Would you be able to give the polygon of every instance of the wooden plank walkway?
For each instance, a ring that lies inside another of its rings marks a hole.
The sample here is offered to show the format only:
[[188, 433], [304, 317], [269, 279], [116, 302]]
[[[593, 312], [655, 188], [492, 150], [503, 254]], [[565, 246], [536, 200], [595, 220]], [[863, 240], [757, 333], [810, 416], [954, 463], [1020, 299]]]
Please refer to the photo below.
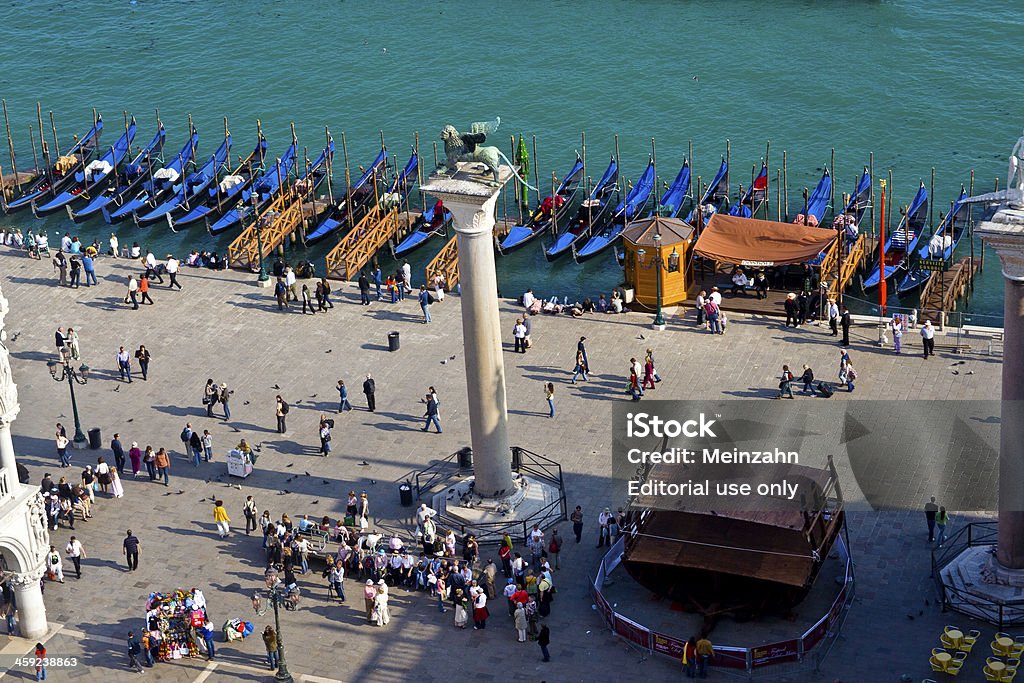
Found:
[[338, 245], [329, 252], [326, 258], [326, 273], [328, 277], [349, 280], [353, 279], [362, 267], [366, 265], [383, 245], [396, 235], [401, 227], [407, 227], [408, 213], [399, 212], [397, 208], [385, 210], [379, 203], [367, 213], [352, 230], [342, 238]]
[[439, 275], [443, 278], [446, 290], [452, 290], [459, 282], [459, 264], [458, 260], [457, 235], [453, 232], [452, 237], [433, 260], [425, 268], [425, 282], [433, 283], [435, 275]]
[[[260, 259], [268, 256], [301, 226], [306, 214], [304, 207], [307, 197], [296, 193], [289, 189], [279, 194], [267, 209], [263, 211], [253, 223], [244, 229], [228, 248], [228, 267], [243, 269], [251, 269]], [[262, 255], [259, 248], [260, 237], [262, 241]]]
[[945, 313], [956, 310], [957, 300], [961, 298], [972, 281], [974, 276], [981, 264], [980, 258], [967, 256], [960, 259], [946, 272], [936, 271], [930, 276], [921, 293], [920, 302], [920, 320], [931, 320], [941, 326], [945, 321], [941, 319]]

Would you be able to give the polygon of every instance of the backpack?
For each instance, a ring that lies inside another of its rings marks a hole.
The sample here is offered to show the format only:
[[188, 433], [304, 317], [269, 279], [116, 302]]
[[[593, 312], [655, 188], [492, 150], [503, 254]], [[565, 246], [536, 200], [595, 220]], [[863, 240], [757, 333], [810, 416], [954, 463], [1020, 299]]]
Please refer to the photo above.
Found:
[[282, 415], [287, 415], [289, 411], [289, 405], [285, 402], [282, 401], [281, 409]]

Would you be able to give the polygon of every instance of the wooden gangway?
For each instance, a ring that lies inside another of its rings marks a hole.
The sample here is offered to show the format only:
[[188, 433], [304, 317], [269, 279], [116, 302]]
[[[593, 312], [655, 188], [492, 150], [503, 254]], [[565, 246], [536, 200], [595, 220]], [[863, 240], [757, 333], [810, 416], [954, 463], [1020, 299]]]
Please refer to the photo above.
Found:
[[[234, 268], [249, 269], [258, 262], [260, 257], [265, 258], [284, 243], [289, 236], [302, 229], [304, 220], [310, 216], [314, 217], [327, 206], [326, 202], [317, 203], [314, 187], [300, 193], [294, 186], [279, 193], [272, 202], [231, 244], [228, 249], [228, 266]], [[262, 255], [258, 254], [260, 238], [262, 242]]]
[[829, 256], [832, 260], [827, 269], [823, 266], [823, 280], [827, 272], [828, 298], [838, 301], [841, 294], [846, 290], [866, 256], [866, 249], [867, 237], [861, 233], [845, 256], [838, 257], [838, 250], [843, 248], [842, 242], [837, 242], [834, 251], [830, 251]]
[[408, 227], [409, 214], [394, 207], [385, 209], [382, 204], [377, 204], [358, 222], [326, 256], [326, 273], [328, 277], [349, 280], [355, 278], [361, 268], [365, 266], [388, 240], [396, 235], [401, 227]]
[[443, 278], [445, 289], [453, 290], [459, 282], [459, 269], [457, 239], [457, 235], [453, 234], [451, 238], [437, 255], [426, 267], [425, 272], [426, 278], [425, 282], [430, 286], [434, 281], [435, 276], [439, 275]]
[[956, 310], [957, 300], [961, 298], [971, 283], [975, 274], [981, 265], [981, 258], [967, 256], [958, 260], [946, 271], [933, 271], [921, 292], [920, 301], [920, 320], [932, 320], [941, 326], [946, 322], [942, 319], [945, 313]]

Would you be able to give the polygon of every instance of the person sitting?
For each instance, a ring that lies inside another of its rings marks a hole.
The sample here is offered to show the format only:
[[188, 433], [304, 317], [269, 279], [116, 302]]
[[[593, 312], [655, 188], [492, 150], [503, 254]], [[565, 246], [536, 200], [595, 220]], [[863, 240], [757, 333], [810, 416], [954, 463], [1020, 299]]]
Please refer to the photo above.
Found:
[[602, 313], [607, 313], [609, 309], [609, 305], [604, 293], [600, 293], [598, 301], [596, 307], [597, 312]]
[[543, 303], [543, 312], [551, 314], [559, 314], [562, 310], [562, 306], [558, 303], [557, 296], [554, 296], [550, 301]]
[[596, 307], [593, 301], [590, 297], [586, 297], [582, 304], [582, 311], [585, 313], [595, 313]]
[[534, 304], [536, 302], [536, 298], [531, 288], [526, 291], [522, 297], [522, 304], [525, 308], [529, 310]]
[[611, 305], [612, 312], [617, 314], [622, 313], [623, 309], [623, 304], [621, 296], [618, 290], [613, 290], [612, 294]]
[[404, 546], [402, 540], [397, 536], [393, 536], [389, 541], [389, 549], [394, 552], [400, 552]]
[[731, 279], [732, 283], [731, 293], [735, 297], [739, 292], [746, 296], [745, 288], [749, 285], [749, 280], [742, 268], [737, 268], [734, 272]]
[[577, 301], [570, 308], [569, 313], [574, 317], [580, 317], [584, 314], [584, 309], [581, 303]]
[[298, 524], [298, 528], [299, 532], [307, 532], [316, 527], [315, 523], [309, 520], [308, 515], [303, 515]]

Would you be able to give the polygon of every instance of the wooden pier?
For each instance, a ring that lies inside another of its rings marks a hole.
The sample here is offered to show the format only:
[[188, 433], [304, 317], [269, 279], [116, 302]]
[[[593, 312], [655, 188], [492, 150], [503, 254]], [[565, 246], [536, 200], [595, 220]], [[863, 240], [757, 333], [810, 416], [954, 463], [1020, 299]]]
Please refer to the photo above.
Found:
[[453, 233], [452, 237], [432, 261], [425, 268], [426, 283], [430, 286], [433, 282], [435, 276], [439, 275], [443, 278], [446, 290], [453, 290], [459, 282], [459, 269], [457, 239], [457, 235]]
[[367, 213], [359, 222], [326, 256], [326, 276], [346, 280], [352, 280], [362, 267], [369, 263], [378, 250], [397, 234], [401, 228], [408, 228], [411, 214], [407, 212], [399, 212], [397, 208], [385, 209], [379, 203]]
[[[279, 193], [268, 208], [263, 211], [228, 247], [228, 265], [233, 268], [250, 269], [262, 258], [269, 256], [291, 235], [303, 227], [303, 222], [311, 211], [306, 203], [312, 193], [300, 194], [290, 189]], [[258, 247], [262, 239], [262, 254]]]
[[922, 290], [920, 299], [919, 320], [931, 320], [941, 327], [945, 322], [944, 317], [946, 313], [956, 310], [957, 300], [963, 296], [981, 265], [981, 258], [967, 256], [957, 260], [946, 272], [934, 271]]

